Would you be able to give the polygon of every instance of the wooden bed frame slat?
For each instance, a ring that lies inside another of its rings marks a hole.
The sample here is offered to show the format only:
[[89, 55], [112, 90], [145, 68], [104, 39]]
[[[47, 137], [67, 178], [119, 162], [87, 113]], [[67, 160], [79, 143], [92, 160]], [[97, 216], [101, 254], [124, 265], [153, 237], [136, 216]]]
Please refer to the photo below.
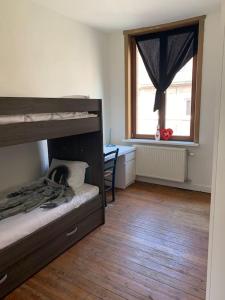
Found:
[[62, 137], [93, 132], [99, 131], [101, 130], [100, 121], [100, 117], [89, 118], [68, 120], [51, 121], [33, 122], [12, 124], [4, 125], [0, 125], [0, 147], [26, 143], [42, 140]]
[[85, 112], [83, 111], [94, 112], [101, 111], [101, 99], [85, 99], [63, 98], [39, 98], [7, 97], [0, 97], [0, 115], [9, 115], [30, 114], [45, 113], [68, 112]]

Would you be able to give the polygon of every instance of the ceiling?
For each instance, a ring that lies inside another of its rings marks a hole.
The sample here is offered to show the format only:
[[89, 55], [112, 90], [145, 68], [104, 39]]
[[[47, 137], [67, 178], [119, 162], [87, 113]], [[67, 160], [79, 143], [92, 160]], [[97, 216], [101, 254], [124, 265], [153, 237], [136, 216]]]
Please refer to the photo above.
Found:
[[32, 1], [51, 9], [63, 15], [104, 31], [109, 31], [125, 29], [129, 29], [146, 26], [155, 25], [162, 23], [186, 18], [206, 14], [219, 6], [221, 0], [34, 0]]

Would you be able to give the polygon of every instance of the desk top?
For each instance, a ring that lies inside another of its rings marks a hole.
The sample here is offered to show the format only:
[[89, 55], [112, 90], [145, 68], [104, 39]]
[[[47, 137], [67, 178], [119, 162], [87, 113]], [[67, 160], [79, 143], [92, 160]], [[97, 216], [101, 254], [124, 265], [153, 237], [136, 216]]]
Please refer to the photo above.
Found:
[[113, 147], [104, 145], [104, 153], [108, 153], [117, 149], [118, 147], [119, 151], [118, 156], [121, 156], [127, 154], [131, 152], [136, 151], [136, 148], [132, 146], [128, 146], [116, 145]]

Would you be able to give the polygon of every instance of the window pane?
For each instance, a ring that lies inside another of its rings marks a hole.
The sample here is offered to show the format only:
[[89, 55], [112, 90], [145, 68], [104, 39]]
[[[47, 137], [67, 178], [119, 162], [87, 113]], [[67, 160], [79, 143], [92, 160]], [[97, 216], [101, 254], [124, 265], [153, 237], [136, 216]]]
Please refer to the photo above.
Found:
[[156, 91], [149, 77], [139, 52], [137, 48], [137, 102], [136, 111], [137, 109], [136, 118], [136, 134], [155, 135], [158, 122], [158, 112], [153, 112], [153, 108], [155, 100], [155, 93]]
[[173, 129], [175, 136], [190, 136], [191, 112], [192, 83], [192, 76], [193, 60], [191, 59], [177, 74], [174, 79], [171, 85], [167, 90], [166, 95], [166, 114], [165, 127]]

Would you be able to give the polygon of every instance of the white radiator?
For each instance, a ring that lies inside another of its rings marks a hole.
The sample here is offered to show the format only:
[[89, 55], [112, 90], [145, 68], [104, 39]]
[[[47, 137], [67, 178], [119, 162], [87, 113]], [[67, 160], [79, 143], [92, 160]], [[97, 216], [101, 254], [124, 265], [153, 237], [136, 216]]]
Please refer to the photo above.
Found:
[[187, 150], [182, 148], [167, 147], [149, 146], [144, 146], [136, 145], [136, 175], [141, 176], [161, 179], [179, 182], [184, 182], [187, 177]]

